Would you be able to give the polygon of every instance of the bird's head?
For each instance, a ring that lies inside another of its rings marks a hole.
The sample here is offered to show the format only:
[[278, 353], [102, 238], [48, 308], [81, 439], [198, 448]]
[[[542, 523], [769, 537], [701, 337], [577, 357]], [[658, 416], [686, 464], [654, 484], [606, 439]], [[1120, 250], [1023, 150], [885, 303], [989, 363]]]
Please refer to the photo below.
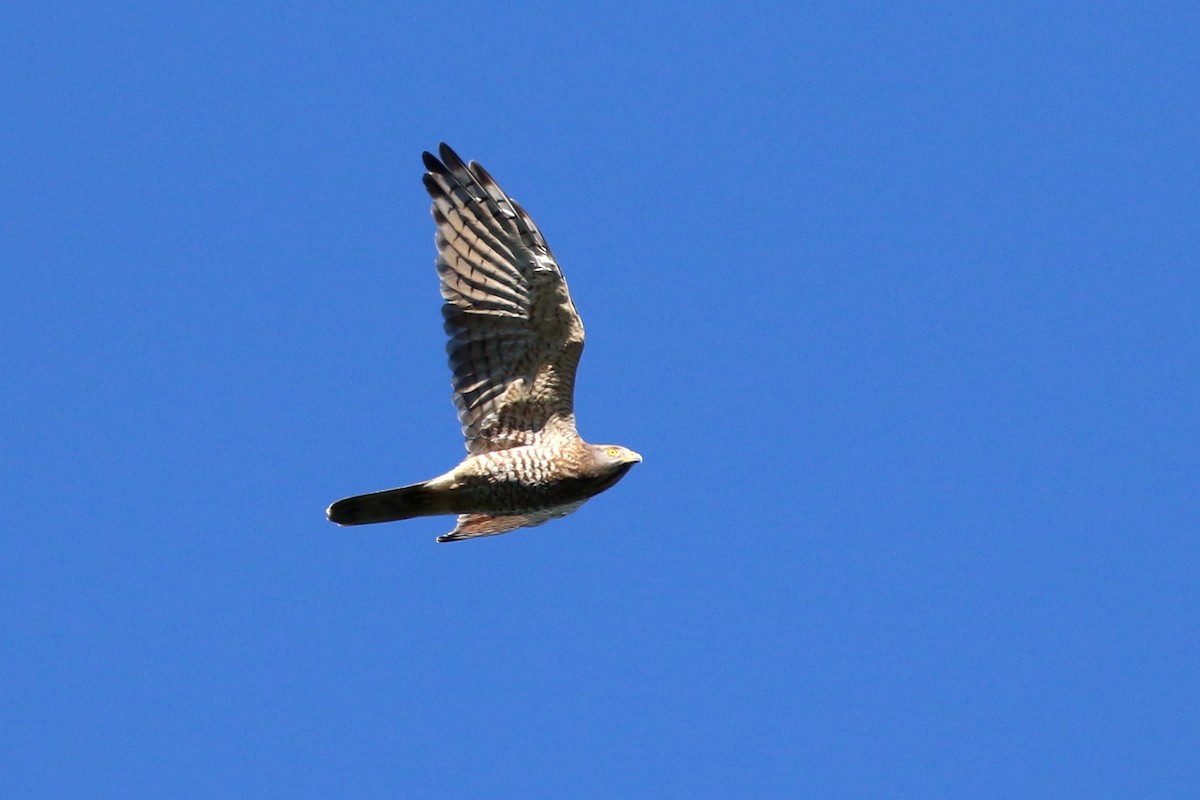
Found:
[[624, 473], [634, 464], [642, 461], [641, 455], [623, 446], [609, 444], [605, 445], [592, 445], [591, 449], [595, 463], [601, 470]]

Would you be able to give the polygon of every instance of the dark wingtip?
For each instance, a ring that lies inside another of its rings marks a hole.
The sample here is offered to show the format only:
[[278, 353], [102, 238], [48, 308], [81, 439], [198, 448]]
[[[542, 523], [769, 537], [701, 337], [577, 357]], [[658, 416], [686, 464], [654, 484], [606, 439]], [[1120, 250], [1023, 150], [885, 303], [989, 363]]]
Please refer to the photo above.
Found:
[[465, 170], [466, 166], [460, 156], [447, 144], [443, 142], [438, 147], [441, 160], [447, 168], [453, 171], [458, 170]]
[[[422, 182], [430, 196], [436, 198], [444, 195], [445, 193], [432, 173], [428, 172], [422, 175]], [[440, 163], [438, 166], [441, 167]]]
[[424, 165], [429, 172], [436, 172], [440, 173], [445, 171], [445, 167], [434, 154], [428, 151], [423, 151], [422, 158]]
[[498, 187], [497, 183], [487, 170], [477, 161], [470, 161], [470, 169], [472, 173], [481, 183], [485, 185], [489, 183]]

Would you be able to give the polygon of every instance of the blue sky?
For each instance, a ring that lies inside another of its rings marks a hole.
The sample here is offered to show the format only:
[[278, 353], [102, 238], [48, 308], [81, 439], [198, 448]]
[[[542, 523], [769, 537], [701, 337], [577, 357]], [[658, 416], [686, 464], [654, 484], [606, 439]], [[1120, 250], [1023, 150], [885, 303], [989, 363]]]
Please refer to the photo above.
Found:
[[[8, 199], [0, 216], [1, 497], [7, 518], [0, 584], [0, 794], [9, 797], [748, 797], [1185, 797], [1200, 783], [1198, 466], [1200, 15], [1191, 3], [356, 4], [7, 3], [0, 11], [0, 182]], [[439, 475], [464, 452], [451, 402], [420, 152], [443, 140], [480, 162], [534, 215], [562, 263], [589, 334], [576, 405], [584, 437], [629, 445], [646, 457], [621, 484], [564, 521], [491, 539], [438, 546], [449, 518], [340, 530], [323, 520], [332, 499]]]

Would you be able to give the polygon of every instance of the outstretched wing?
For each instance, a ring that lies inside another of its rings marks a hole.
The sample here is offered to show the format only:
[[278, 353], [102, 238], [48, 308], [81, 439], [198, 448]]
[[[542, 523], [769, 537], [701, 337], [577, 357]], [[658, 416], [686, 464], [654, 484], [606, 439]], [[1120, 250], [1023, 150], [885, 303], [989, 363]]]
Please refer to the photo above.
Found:
[[432, 213], [437, 225], [437, 268], [440, 279], [455, 402], [470, 454], [547, 442], [552, 437], [576, 437], [573, 407], [574, 379], [584, 340], [584, 330], [559, 266], [536, 225], [476, 161], [467, 165], [444, 142], [439, 149], [440, 158], [424, 152], [424, 184], [433, 201]]

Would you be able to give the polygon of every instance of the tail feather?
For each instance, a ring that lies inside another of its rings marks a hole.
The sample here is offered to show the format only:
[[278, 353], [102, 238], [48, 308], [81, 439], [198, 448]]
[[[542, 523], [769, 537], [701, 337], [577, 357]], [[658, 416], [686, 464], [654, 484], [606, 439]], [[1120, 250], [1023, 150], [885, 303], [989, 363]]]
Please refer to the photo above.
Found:
[[440, 494], [423, 483], [341, 499], [329, 506], [327, 516], [330, 521], [344, 526], [386, 522], [446, 513], [440, 506]]

